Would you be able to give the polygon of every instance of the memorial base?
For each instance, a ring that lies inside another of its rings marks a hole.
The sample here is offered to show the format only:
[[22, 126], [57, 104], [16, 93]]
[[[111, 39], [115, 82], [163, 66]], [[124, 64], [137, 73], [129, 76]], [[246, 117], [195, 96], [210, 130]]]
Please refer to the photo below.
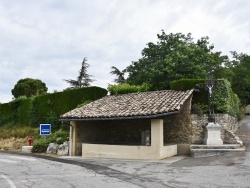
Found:
[[221, 126], [217, 123], [210, 122], [206, 127], [205, 134], [205, 136], [203, 142], [206, 145], [223, 145], [223, 142], [221, 138]]

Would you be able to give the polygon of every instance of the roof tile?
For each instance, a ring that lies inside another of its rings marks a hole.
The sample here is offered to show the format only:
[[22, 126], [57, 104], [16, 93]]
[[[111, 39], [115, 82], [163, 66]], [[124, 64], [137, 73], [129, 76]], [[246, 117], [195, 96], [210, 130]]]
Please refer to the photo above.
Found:
[[67, 120], [71, 120], [76, 119], [83, 120], [117, 118], [121, 119], [128, 117], [134, 117], [134, 118], [143, 116], [144, 117], [155, 115], [166, 114], [172, 112], [178, 112], [183, 104], [192, 94], [193, 90], [181, 91], [164, 90], [162, 91], [156, 91], [137, 93], [133, 93], [127, 94], [106, 96], [102, 98], [84, 106], [80, 108], [77, 108], [66, 113], [61, 115], [61, 119]]

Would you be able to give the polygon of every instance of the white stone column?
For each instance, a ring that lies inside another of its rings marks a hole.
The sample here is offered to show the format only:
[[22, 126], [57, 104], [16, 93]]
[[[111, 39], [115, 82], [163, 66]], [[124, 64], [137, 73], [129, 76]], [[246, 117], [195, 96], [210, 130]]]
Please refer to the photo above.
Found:
[[157, 158], [160, 158], [161, 152], [162, 147], [163, 149], [163, 119], [151, 119], [151, 145], [152, 149], [156, 152]]
[[77, 129], [77, 123], [76, 121], [72, 121], [70, 122], [72, 126], [72, 149], [70, 149], [71, 151], [72, 156], [76, 156], [77, 154], [77, 140], [78, 140], [77, 136], [78, 132], [77, 134], [78, 130]]
[[[69, 145], [69, 156], [72, 156], [72, 146], [73, 142], [72, 144], [73, 140], [73, 128], [71, 124], [70, 125], [70, 132]], [[70, 121], [70, 123], [71, 123], [71, 122]]]

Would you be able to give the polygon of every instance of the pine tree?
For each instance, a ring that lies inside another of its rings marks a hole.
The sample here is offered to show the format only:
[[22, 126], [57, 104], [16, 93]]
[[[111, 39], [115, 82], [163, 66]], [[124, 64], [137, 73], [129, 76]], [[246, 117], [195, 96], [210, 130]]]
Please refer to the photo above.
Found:
[[89, 77], [92, 77], [92, 75], [87, 74], [87, 69], [88, 69], [90, 65], [87, 62], [87, 58], [84, 58], [82, 64], [81, 68], [79, 72], [79, 75], [76, 80], [68, 79], [70, 80], [64, 80], [71, 85], [71, 88], [79, 88], [86, 87], [90, 86], [90, 83], [94, 81]]

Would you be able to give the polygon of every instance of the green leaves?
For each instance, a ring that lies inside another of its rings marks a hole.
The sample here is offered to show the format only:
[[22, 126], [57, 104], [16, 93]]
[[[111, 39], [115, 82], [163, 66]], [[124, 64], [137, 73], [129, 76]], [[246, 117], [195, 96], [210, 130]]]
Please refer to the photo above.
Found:
[[24, 96], [29, 97], [43, 94], [47, 92], [48, 88], [47, 88], [45, 83], [38, 79], [26, 78], [24, 79], [20, 79], [11, 91], [14, 97], [17, 98], [21, 96]]
[[171, 33], [167, 35], [163, 30], [162, 33], [157, 35], [158, 39], [157, 44], [150, 42], [148, 43], [146, 48], [142, 49], [142, 58], [128, 66], [126, 70], [129, 74], [127, 79], [127, 83], [134, 85], [140, 85], [144, 83], [152, 85], [152, 90], [170, 89], [169, 83], [172, 81], [184, 78], [206, 78], [206, 73], [212, 70], [214, 70], [221, 66], [223, 63], [228, 61], [227, 56], [221, 56], [221, 52], [211, 52], [214, 46], [209, 44], [208, 37], [203, 37], [195, 43], [190, 33], [186, 35], [181, 33], [177, 33], [175, 34]]
[[235, 51], [233, 54], [235, 59], [233, 67], [230, 67], [234, 74], [232, 81], [232, 87], [233, 89], [237, 94], [241, 100], [242, 104], [250, 104], [250, 73], [249, 75], [250, 69], [250, 56], [249, 56], [246, 54], [237, 54]]
[[108, 90], [110, 93], [110, 95], [120, 94], [133, 93], [141, 92], [150, 90], [150, 85], [143, 83], [145, 84], [139, 85], [130, 85], [125, 83], [125, 84], [114, 85], [110, 85], [108, 86]]
[[87, 87], [91, 85], [89, 84], [95, 80], [93, 80], [91, 79], [92, 75], [89, 75], [87, 72], [88, 67], [89, 69], [89, 64], [87, 62], [87, 58], [84, 58], [82, 64], [81, 68], [79, 72], [79, 75], [76, 80], [69, 79], [67, 80], [63, 80], [70, 84], [72, 88], [78, 88]]

